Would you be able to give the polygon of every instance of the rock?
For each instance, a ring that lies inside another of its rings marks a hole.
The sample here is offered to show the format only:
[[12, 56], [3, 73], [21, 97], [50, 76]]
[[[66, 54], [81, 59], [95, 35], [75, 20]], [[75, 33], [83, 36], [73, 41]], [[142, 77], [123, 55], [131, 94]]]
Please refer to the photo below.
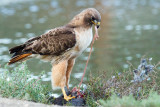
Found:
[[49, 105], [38, 103], [33, 102], [29, 101], [21, 100], [14, 99], [4, 98], [0, 97], [0, 107], [58, 107], [60, 106], [53, 105]]

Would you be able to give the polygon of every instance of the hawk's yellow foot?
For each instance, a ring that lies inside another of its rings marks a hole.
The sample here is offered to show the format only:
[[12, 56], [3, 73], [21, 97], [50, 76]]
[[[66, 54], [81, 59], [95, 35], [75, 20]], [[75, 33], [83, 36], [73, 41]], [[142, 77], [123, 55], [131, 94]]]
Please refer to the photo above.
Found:
[[68, 101], [72, 99], [76, 97], [75, 96], [71, 97], [71, 95], [67, 96], [65, 90], [64, 86], [62, 89], [63, 96], [64, 94], [64, 98], [67, 102]]

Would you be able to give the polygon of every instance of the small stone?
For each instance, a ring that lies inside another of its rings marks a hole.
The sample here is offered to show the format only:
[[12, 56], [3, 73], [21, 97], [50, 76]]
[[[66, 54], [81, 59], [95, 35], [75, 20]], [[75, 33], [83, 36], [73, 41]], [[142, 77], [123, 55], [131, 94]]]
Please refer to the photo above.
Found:
[[112, 79], [116, 78], [114, 77], [116, 76], [112, 76]]
[[118, 74], [120, 77], [121, 73], [121, 72], [119, 72]]
[[153, 58], [149, 58], [149, 61], [153, 60], [151, 59]]
[[150, 81], [151, 79], [152, 78], [147, 78], [147, 81]]

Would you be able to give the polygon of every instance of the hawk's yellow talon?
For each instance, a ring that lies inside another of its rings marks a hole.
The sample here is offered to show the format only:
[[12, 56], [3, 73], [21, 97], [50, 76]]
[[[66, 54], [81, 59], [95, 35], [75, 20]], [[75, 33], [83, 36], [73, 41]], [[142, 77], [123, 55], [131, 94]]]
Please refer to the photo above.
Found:
[[64, 98], [67, 102], [68, 101], [72, 99], [76, 97], [75, 96], [71, 97], [71, 95], [67, 96], [65, 90], [63, 86], [62, 90], [63, 96], [64, 94]]
[[76, 97], [75, 96], [71, 97], [70, 98], [71, 95], [67, 96], [64, 96], [64, 98], [67, 102], [68, 101], [72, 99]]

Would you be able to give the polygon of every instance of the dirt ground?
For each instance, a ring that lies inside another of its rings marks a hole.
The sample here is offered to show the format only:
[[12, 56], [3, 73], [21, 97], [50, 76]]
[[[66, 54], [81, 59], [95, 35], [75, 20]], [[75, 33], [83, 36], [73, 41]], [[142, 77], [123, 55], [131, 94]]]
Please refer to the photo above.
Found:
[[0, 97], [0, 107], [59, 107], [61, 106], [53, 105], [47, 105], [39, 103], [36, 103], [28, 101], [14, 99], [4, 98]]

